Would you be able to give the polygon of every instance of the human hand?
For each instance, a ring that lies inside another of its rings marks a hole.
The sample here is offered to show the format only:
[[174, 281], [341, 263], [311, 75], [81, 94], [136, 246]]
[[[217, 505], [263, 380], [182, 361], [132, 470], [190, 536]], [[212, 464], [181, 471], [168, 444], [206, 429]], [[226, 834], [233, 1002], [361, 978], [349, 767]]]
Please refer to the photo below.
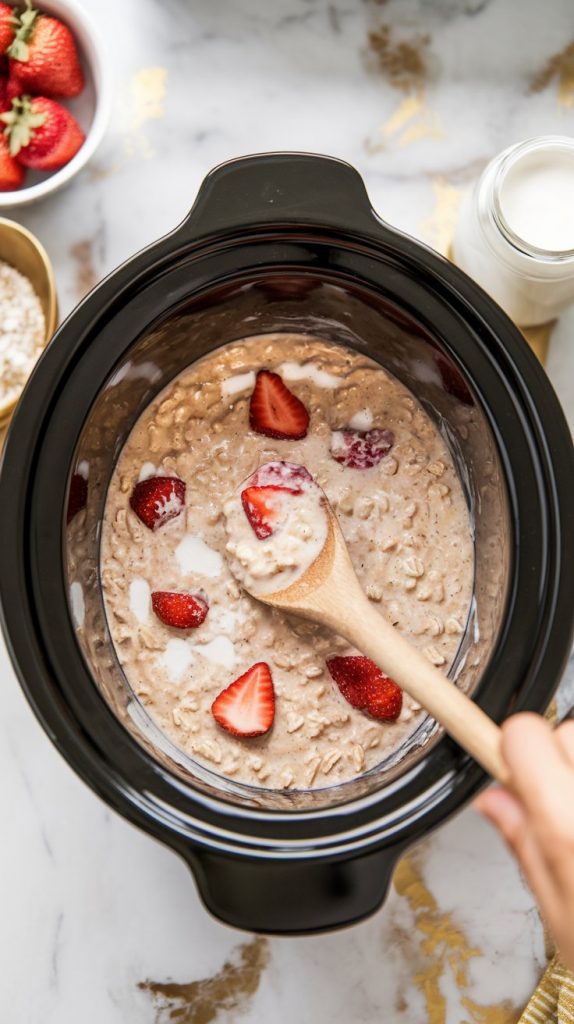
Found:
[[480, 795], [475, 804], [478, 810], [494, 823], [519, 861], [565, 964], [574, 971], [574, 720], [566, 721], [554, 731], [541, 716], [533, 714], [519, 714], [507, 720], [502, 727], [502, 754], [510, 772], [509, 788], [493, 788]]

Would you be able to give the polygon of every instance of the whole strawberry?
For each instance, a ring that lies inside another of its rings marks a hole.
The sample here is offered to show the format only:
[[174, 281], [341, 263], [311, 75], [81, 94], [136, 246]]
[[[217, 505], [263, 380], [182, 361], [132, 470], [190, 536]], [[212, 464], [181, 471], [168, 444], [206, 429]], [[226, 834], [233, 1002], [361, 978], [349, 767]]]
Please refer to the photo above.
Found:
[[30, 92], [50, 97], [72, 97], [81, 92], [85, 83], [74, 38], [68, 27], [56, 19], [40, 13], [28, 6], [16, 16], [16, 34], [6, 52], [9, 58], [10, 75], [19, 82], [21, 93]]
[[13, 100], [19, 96], [19, 93], [17, 83], [12, 79], [2, 76], [0, 79], [0, 114], [11, 110]]
[[85, 137], [80, 127], [69, 111], [54, 100], [44, 97], [35, 97], [23, 96], [13, 100], [12, 109], [8, 112], [0, 115], [0, 120], [6, 125], [5, 134], [8, 138], [10, 154], [25, 166], [39, 170], [48, 171], [57, 170], [69, 162], [83, 144]]
[[13, 41], [15, 36], [16, 29], [15, 18], [15, 12], [13, 7], [6, 3], [0, 3], [0, 53], [4, 54]]
[[10, 153], [8, 139], [0, 132], [0, 191], [8, 191], [20, 188], [23, 183], [25, 171], [21, 165]]

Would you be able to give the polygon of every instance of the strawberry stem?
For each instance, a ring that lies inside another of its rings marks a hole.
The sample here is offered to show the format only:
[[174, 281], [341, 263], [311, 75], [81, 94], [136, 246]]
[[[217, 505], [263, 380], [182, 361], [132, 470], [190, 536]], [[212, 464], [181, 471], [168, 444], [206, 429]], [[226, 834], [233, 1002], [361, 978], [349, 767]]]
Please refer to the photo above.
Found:
[[31, 7], [31, 0], [26, 0], [26, 8], [20, 12], [16, 14], [13, 20], [16, 29], [16, 33], [14, 39], [6, 51], [7, 55], [13, 59], [24, 62], [29, 59], [29, 43], [33, 33], [38, 12]]
[[10, 155], [16, 156], [23, 147], [28, 146], [36, 133], [36, 129], [43, 125], [47, 115], [43, 113], [34, 113], [31, 96], [13, 98], [11, 110], [0, 115], [0, 120], [5, 124], [4, 133], [8, 138]]

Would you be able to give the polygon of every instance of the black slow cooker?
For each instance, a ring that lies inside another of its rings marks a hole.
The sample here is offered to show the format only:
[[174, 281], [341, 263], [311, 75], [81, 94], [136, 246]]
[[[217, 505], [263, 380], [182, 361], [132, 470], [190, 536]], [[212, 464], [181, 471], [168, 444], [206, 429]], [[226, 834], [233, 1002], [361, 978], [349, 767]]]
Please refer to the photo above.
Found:
[[[310, 792], [276, 792], [231, 783], [180, 754], [155, 728], [129, 689], [110, 642], [99, 581], [98, 557], [103, 504], [112, 469], [130, 429], [147, 403], [186, 365], [225, 342], [267, 332], [307, 332], [367, 352], [408, 386], [437, 423], [456, 460], [474, 524], [476, 573], [473, 606], [452, 675], [497, 722], [518, 709], [545, 710], [556, 687], [572, 643], [574, 536], [569, 524], [574, 464], [573, 446], [560, 407], [546, 377], [518, 330], [486, 295], [450, 262], [382, 222], [371, 209], [361, 177], [352, 167], [333, 159], [297, 153], [247, 157], [218, 167], [205, 179], [190, 215], [175, 231], [137, 255], [102, 282], [66, 320], [38, 365], [15, 414], [5, 448], [0, 484], [1, 594], [3, 620], [13, 661], [26, 695], [48, 734], [75, 770], [117, 811], [176, 850], [190, 865], [207, 908], [230, 925], [265, 932], [296, 933], [338, 927], [366, 916], [381, 904], [400, 853], [458, 810], [486, 780], [482, 770], [428, 719], [400, 753], [353, 783]], [[67, 526], [68, 494], [83, 462], [90, 463], [85, 509]], [[81, 587], [86, 629], [76, 630], [69, 601], [72, 583]]]

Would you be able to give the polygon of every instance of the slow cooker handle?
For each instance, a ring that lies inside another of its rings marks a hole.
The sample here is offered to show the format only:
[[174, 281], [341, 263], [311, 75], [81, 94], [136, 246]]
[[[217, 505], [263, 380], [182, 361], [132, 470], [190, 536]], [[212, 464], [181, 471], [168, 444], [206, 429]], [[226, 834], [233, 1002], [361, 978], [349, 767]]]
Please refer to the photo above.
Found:
[[396, 862], [403, 850], [379, 851], [351, 859], [335, 861], [315, 860], [304, 861], [294, 860], [248, 859], [187, 848], [182, 853], [192, 869], [204, 904], [214, 916], [228, 924], [246, 931], [277, 934], [301, 934], [338, 928], [357, 922], [375, 912], [385, 899]]
[[321, 225], [379, 236], [391, 230], [376, 215], [370, 203], [362, 177], [351, 165], [331, 157], [294, 153], [278, 153], [240, 158], [218, 166], [207, 175], [202, 184], [191, 212], [177, 230], [183, 236], [194, 240], [211, 236], [243, 231], [258, 225]]

